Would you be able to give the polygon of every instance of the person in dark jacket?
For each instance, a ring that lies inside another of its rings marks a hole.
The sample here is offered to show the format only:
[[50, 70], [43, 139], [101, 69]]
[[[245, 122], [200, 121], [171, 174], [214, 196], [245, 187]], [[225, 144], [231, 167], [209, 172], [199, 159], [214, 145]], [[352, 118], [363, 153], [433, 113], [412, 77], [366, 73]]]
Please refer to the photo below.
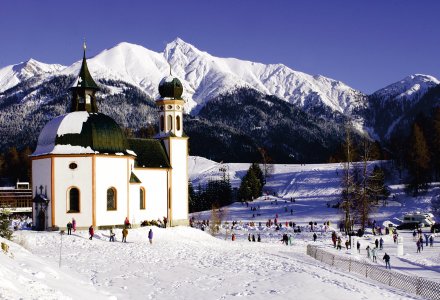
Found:
[[151, 245], [152, 243], [153, 237], [153, 233], [152, 229], [150, 229], [148, 234], [148, 238]]
[[386, 252], [383, 258], [384, 262], [385, 260], [386, 268], [387, 268], [391, 269], [390, 264], [390, 257]]
[[69, 221], [67, 224], [67, 234], [70, 235], [71, 235], [72, 225], [71, 221], [70, 223]]
[[89, 227], [89, 236], [90, 234], [89, 240], [93, 240], [92, 239], [94, 235], [94, 229], [92, 225]]
[[315, 232], [313, 235], [313, 241], [316, 242], [317, 236]]

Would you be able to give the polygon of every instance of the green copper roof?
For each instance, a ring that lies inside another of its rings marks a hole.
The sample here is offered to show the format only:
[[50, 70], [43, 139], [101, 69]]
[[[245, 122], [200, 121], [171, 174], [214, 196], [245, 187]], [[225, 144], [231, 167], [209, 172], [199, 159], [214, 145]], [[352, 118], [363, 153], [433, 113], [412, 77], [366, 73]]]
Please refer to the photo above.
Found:
[[129, 182], [132, 183], [141, 183], [141, 182], [137, 176], [132, 172], [131, 171], [130, 180]]
[[181, 99], [181, 98], [183, 91], [183, 86], [179, 79], [171, 76], [166, 76], [168, 77], [163, 78], [160, 83], [159, 86], [159, 92], [161, 97], [164, 98]]
[[57, 135], [55, 139], [55, 145], [63, 145], [80, 146], [85, 148], [89, 147], [94, 151], [101, 153], [122, 153], [127, 154], [127, 149], [129, 149], [127, 141], [123, 132], [116, 122], [110, 117], [101, 113], [90, 113], [86, 121], [82, 125], [81, 133], [70, 133], [66, 132], [61, 135]]
[[166, 153], [164, 146], [160, 140], [152, 139], [128, 139], [128, 143], [131, 150], [135, 152], [137, 155], [135, 163], [135, 167], [156, 168], [170, 168], [169, 158]]
[[93, 89], [97, 90], [99, 89], [97, 85], [93, 79], [88, 69], [87, 63], [86, 60], [85, 51], [84, 49], [84, 54], [82, 62], [82, 65], [79, 73], [77, 82], [76, 83], [73, 87], [73, 88], [77, 87]]

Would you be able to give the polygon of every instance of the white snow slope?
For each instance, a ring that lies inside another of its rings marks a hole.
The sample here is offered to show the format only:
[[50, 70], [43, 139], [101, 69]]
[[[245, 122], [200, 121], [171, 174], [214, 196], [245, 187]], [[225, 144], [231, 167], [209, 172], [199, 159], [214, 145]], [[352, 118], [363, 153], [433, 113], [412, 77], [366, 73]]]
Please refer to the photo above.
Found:
[[[353, 107], [363, 104], [359, 100], [362, 94], [341, 82], [320, 75], [314, 76], [293, 70], [281, 64], [264, 64], [230, 58], [219, 58], [202, 51], [178, 38], [166, 45], [163, 52], [158, 53], [137, 45], [123, 42], [110, 49], [105, 50], [88, 61], [90, 71], [95, 78], [114, 79], [126, 81], [144, 90], [151, 97], [155, 99], [158, 95], [158, 84], [163, 77], [169, 74], [169, 65], [171, 65], [173, 75], [180, 78], [185, 88], [184, 97], [187, 101], [186, 108], [188, 112], [198, 104], [203, 104], [217, 95], [232, 91], [240, 87], [250, 87], [266, 94], [275, 95], [290, 102], [306, 108], [313, 106], [324, 106], [333, 111], [349, 113]], [[12, 87], [22, 80], [34, 75], [39, 75], [43, 81], [57, 74], [78, 75], [80, 60], [67, 68], [57, 65], [47, 65], [31, 60], [29, 62], [0, 69], [0, 92]], [[31, 69], [25, 73], [23, 69]]]
[[[318, 245], [336, 253], [330, 245], [330, 232], [340, 219], [340, 212], [325, 205], [337, 201], [340, 190], [339, 178], [341, 166], [337, 164], [317, 165], [275, 165], [265, 189], [272, 196], [263, 196], [248, 205], [259, 208], [255, 217], [249, 208], [237, 202], [224, 209], [224, 220], [240, 222], [234, 229], [238, 240], [232, 242], [226, 225], [220, 229], [220, 236], [214, 237], [196, 228], [177, 227], [164, 229], [153, 227], [154, 235], [152, 246], [148, 242], [147, 235], [149, 228], [130, 229], [126, 243], [121, 243], [121, 230], [116, 231], [116, 243], [108, 242], [108, 231], [97, 231], [93, 240], [89, 240], [87, 231], [78, 231], [69, 236], [64, 235], [62, 245], [59, 232], [14, 231], [15, 240], [25, 247], [9, 242], [10, 248], [9, 254], [0, 253], [0, 299], [103, 299], [235, 299], [239, 297], [252, 299], [419, 299], [413, 296], [359, 276], [338, 271], [305, 255], [307, 244], [311, 243], [311, 234], [307, 226], [309, 220], [318, 222]], [[412, 275], [427, 277], [440, 283], [438, 250], [440, 237], [436, 236], [434, 247], [425, 247], [424, 253], [417, 253], [410, 232], [401, 231], [405, 244], [405, 255], [399, 258], [395, 256], [396, 248], [390, 236], [384, 236], [385, 249], [379, 251], [378, 265], [383, 265], [381, 259], [385, 250], [392, 256], [391, 263], [394, 270]], [[403, 186], [390, 184], [392, 194], [387, 207], [379, 206], [372, 216], [379, 224], [386, 220], [397, 222], [405, 212], [428, 209], [430, 197], [440, 189], [435, 185], [427, 195], [416, 198], [407, 197], [403, 192]], [[191, 157], [189, 173], [195, 185], [220, 175], [219, 167], [226, 168], [234, 186], [237, 186], [250, 164], [221, 164], [199, 157]], [[279, 222], [293, 221], [303, 227], [303, 232], [299, 234], [284, 226], [278, 232], [273, 226], [269, 228], [264, 225], [268, 219], [274, 219], [277, 214]], [[360, 259], [366, 256], [364, 248], [373, 244], [375, 237], [368, 231], [361, 241], [362, 245], [360, 255], [344, 249], [337, 254]], [[286, 247], [279, 242], [282, 233], [288, 233], [294, 237], [293, 246]], [[249, 243], [246, 236], [250, 234], [261, 234], [262, 243]], [[207, 219], [211, 216], [209, 211], [193, 214], [196, 220]], [[324, 221], [331, 221], [333, 227], [324, 233], [322, 225]], [[290, 203], [290, 197], [294, 197], [296, 201]], [[61, 252], [61, 269], [58, 266]]]

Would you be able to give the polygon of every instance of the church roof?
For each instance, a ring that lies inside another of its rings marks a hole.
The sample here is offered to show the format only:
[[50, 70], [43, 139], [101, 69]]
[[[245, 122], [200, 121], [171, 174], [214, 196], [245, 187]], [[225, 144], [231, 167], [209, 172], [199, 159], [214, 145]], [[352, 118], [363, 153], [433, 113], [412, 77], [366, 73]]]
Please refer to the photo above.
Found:
[[166, 153], [165, 147], [161, 141], [156, 139], [128, 139], [128, 143], [130, 148], [135, 152], [137, 156], [135, 162], [135, 167], [150, 168], [171, 168], [170, 164], [169, 159]]
[[101, 113], [91, 113], [84, 111], [73, 112], [57, 117], [46, 124], [39, 136], [36, 151], [31, 155], [35, 156], [49, 154], [75, 154], [102, 153], [122, 155], [127, 154], [136, 155], [129, 150], [128, 143], [123, 132], [116, 122], [110, 117]]
[[132, 172], [131, 173], [129, 182], [132, 183], [142, 183], [138, 177]]

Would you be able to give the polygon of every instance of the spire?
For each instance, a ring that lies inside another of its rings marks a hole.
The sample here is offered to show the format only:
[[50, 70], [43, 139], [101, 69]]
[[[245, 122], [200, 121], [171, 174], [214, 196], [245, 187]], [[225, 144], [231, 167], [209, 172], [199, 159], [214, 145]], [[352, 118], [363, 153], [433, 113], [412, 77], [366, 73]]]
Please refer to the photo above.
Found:
[[170, 62], [168, 62], [169, 68], [169, 75], [172, 76], [172, 68]]
[[83, 55], [82, 64], [77, 78], [73, 84], [71, 88], [72, 94], [72, 102], [71, 111], [79, 111], [98, 112], [96, 101], [95, 93], [100, 89], [92, 77], [88, 69], [86, 55], [86, 49], [87, 47], [84, 39], [83, 46]]
[[86, 57], [86, 43], [84, 39], [83, 48], [83, 58], [81, 68], [79, 74], [78, 73], [78, 78], [73, 87], [73, 88], [78, 87], [92, 89], [98, 90], [99, 89], [97, 85], [93, 79], [88, 69]]

